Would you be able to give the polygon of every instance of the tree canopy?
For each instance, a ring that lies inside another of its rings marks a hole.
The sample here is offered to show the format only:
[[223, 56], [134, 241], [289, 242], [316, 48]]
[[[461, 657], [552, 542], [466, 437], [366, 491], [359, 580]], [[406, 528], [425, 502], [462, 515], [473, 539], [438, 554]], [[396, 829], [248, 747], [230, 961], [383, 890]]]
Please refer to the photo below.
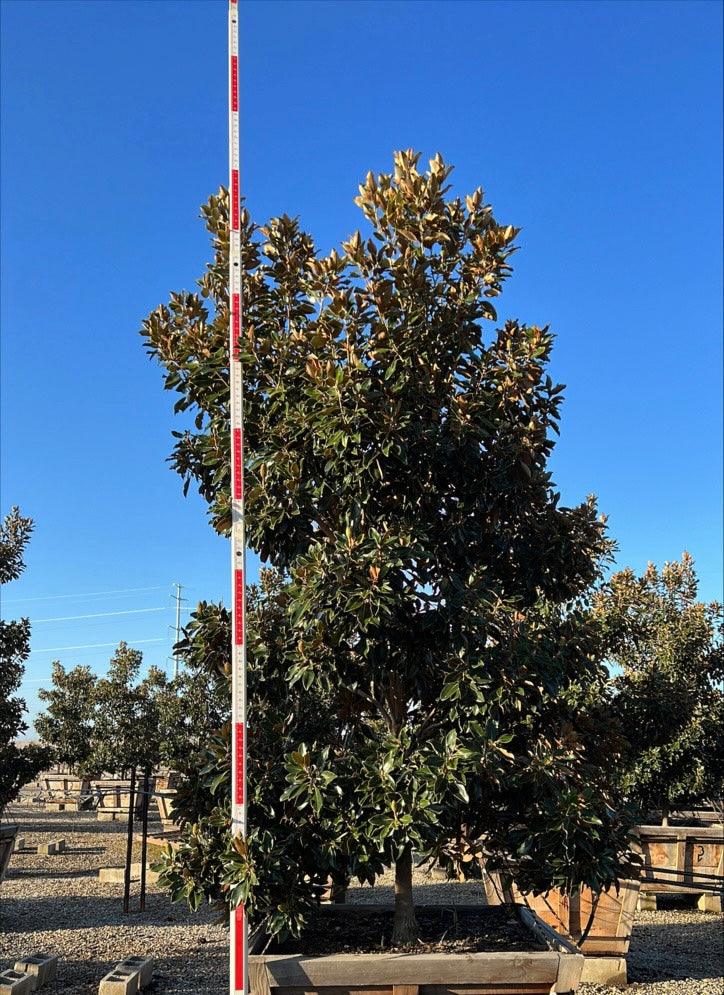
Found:
[[[158, 667], [151, 667], [141, 679], [142, 653], [121, 641], [111, 660], [105, 676], [99, 677], [88, 665], [66, 669], [58, 660], [53, 663], [52, 686], [39, 690], [39, 697], [46, 705], [45, 711], [36, 719], [35, 726], [43, 741], [52, 746], [57, 762], [66, 764], [80, 776], [98, 776], [104, 772], [123, 772], [135, 768], [163, 764], [173, 768], [194, 764], [195, 754], [209, 732], [218, 729], [228, 715], [228, 689], [219, 675], [198, 667], [182, 670], [178, 677], [170, 681]], [[206, 606], [199, 606], [202, 616]]]
[[[496, 327], [495, 301], [509, 276], [518, 228], [497, 221], [480, 188], [466, 198], [450, 197], [450, 167], [437, 155], [422, 172], [416, 152], [396, 153], [393, 173], [367, 176], [356, 200], [367, 226], [323, 256], [296, 219], [284, 216], [259, 227], [242, 211], [243, 329], [237, 345], [244, 372], [247, 534], [251, 548], [283, 574], [291, 648], [286, 651], [286, 680], [292, 696], [299, 687], [327, 703], [336, 724], [316, 741], [300, 729], [295, 749], [287, 736], [287, 799], [296, 802], [299, 824], [315, 820], [318, 839], [333, 840], [348, 872], [370, 880], [391, 862], [397, 866], [395, 940], [404, 943], [417, 934], [411, 891], [411, 853], [441, 855], [453, 839], [482, 837], [493, 854], [538, 887], [612, 881], [624, 839], [593, 744], [591, 707], [582, 688], [605, 680], [601, 649], [584, 602], [612, 547], [592, 497], [571, 508], [563, 505], [547, 465], [558, 429], [563, 389], [547, 372], [554, 338], [549, 328], [509, 320]], [[230, 479], [228, 385], [228, 194], [223, 189], [201, 208], [215, 251], [196, 292], [177, 292], [144, 321], [148, 350], [165, 367], [165, 386], [177, 393], [176, 410], [193, 416], [193, 425], [179, 432], [171, 460], [188, 488], [193, 481], [208, 503], [211, 523], [221, 533], [228, 532]], [[249, 753], [262, 749], [252, 724]]]
[[655, 812], [666, 818], [674, 810], [722, 799], [721, 773], [724, 768], [724, 656], [722, 644], [722, 606], [715, 602], [707, 604], [698, 600], [698, 582], [692, 557], [685, 552], [680, 561], [669, 562], [659, 569], [651, 563], [640, 578], [630, 568], [616, 573], [596, 597], [596, 613], [613, 637], [611, 659], [618, 669], [613, 679], [614, 705], [624, 726], [628, 742], [621, 775], [623, 792], [637, 804], [644, 820]]
[[[17, 621], [0, 620], [0, 815], [9, 803], [14, 800], [22, 787], [29, 782], [49, 763], [49, 752], [34, 744], [27, 744], [23, 749], [15, 743], [16, 738], [29, 729], [23, 717], [26, 710], [24, 699], [15, 696], [23, 677], [25, 664], [30, 652], [30, 619], [23, 618]], [[13, 507], [0, 524], [0, 584], [4, 585], [18, 578], [26, 567], [23, 561], [24, 552], [33, 530], [33, 520], [22, 515], [17, 507]]]

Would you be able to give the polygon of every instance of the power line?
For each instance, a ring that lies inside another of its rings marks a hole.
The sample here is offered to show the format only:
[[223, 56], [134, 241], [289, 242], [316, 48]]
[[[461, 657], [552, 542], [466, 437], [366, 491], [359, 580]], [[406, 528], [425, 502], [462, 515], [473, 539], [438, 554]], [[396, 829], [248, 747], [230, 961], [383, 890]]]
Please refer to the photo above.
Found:
[[[118, 642], [112, 642], [66, 646], [37, 649], [32, 650], [30, 655], [37, 653], [56, 652], [94, 648], [117, 646]], [[139, 640], [134, 640], [133, 643], [128, 643], [130, 647], [144, 643], [148, 643], [167, 642], [167, 637], [154, 638]]]
[[73, 616], [44, 618], [45, 619], [32, 619], [33, 625], [43, 622], [53, 622], [77, 620], [133, 614], [147, 613], [165, 611], [171, 611], [173, 606], [167, 606], [140, 609], [122, 610]]
[[31, 602], [48, 600], [73, 599], [80, 599], [89, 597], [108, 596], [118, 594], [124, 594], [167, 589], [168, 585], [161, 585], [157, 586], [122, 589], [98, 592], [90, 592], [83, 594], [72, 594], [52, 595], [4, 600], [4, 604], [9, 604]]

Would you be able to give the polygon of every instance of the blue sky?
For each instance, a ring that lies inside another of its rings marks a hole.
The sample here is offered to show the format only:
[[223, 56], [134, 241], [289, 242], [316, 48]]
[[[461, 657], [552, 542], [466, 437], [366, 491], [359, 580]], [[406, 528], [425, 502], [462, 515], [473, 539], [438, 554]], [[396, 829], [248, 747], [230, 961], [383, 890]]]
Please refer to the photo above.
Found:
[[[523, 226], [515, 273], [502, 300], [501, 315], [553, 326], [558, 336], [552, 371], [568, 386], [553, 470], [566, 502], [595, 491], [620, 547], [618, 562], [638, 569], [690, 552], [696, 557], [705, 598], [721, 592], [721, 79], [722, 4], [692, 0], [662, 3], [247, 2], [241, 4], [243, 191], [257, 220], [283, 212], [299, 214], [325, 251], [360, 224], [352, 200], [366, 171], [387, 169], [393, 149], [413, 146], [429, 157], [438, 150], [453, 164], [459, 193], [482, 184], [501, 222]], [[182, 498], [179, 481], [163, 461], [170, 450], [171, 402], [136, 333], [142, 318], [174, 289], [191, 288], [208, 255], [197, 207], [226, 180], [226, 4], [221, 0], [2, 1], [2, 507], [17, 503], [37, 521], [25, 576], [4, 590], [3, 615], [29, 614], [35, 624], [25, 692], [31, 707], [54, 658], [105, 668], [112, 646], [57, 651], [53, 648], [128, 640], [144, 649], [148, 662], [165, 663], [171, 643], [171, 582], [180, 580], [190, 601], [226, 596], [227, 546], [210, 532], [198, 497]]]

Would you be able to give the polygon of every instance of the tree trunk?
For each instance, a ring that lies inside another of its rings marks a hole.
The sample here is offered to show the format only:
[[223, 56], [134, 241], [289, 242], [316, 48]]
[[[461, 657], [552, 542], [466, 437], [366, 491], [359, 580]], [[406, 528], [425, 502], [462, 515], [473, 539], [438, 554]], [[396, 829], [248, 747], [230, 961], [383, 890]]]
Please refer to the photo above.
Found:
[[392, 946], [402, 946], [417, 943], [419, 936], [419, 928], [415, 915], [412, 886], [412, 851], [409, 844], [395, 863], [395, 904], [392, 942]]

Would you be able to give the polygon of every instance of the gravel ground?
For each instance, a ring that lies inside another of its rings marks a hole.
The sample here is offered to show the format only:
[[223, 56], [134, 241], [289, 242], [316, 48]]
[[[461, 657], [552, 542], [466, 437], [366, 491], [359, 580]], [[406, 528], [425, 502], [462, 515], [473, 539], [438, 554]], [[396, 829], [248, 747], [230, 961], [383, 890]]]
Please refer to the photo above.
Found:
[[[99, 980], [123, 958], [130, 955], [151, 955], [155, 960], [154, 985], [147, 991], [167, 995], [217, 995], [225, 990], [227, 965], [227, 931], [215, 910], [205, 908], [193, 914], [180, 904], [173, 905], [157, 885], [148, 884], [146, 912], [122, 913], [123, 884], [101, 884], [98, 879], [98, 868], [125, 865], [126, 824], [96, 821], [95, 813], [45, 813], [36, 806], [14, 806], [5, 814], [9, 822], [17, 822], [28, 846], [65, 836], [68, 850], [53, 857], [16, 853], [11, 858], [7, 877], [0, 890], [0, 970], [12, 966], [16, 957], [39, 951], [60, 956], [57, 990], [69, 995], [97, 995]], [[150, 831], [160, 831], [159, 823], [151, 823]], [[131, 909], [138, 908], [138, 900], [132, 898]], [[139, 883], [133, 884], [137, 896]]]
[[[627, 963], [629, 984], [626, 992], [633, 995], [721, 995], [724, 991], [724, 922], [721, 916], [684, 907], [674, 899], [668, 907], [652, 912], [637, 912]], [[580, 985], [579, 992], [583, 995], [605, 995], [620, 993], [621, 989], [590, 985]]]
[[[39, 951], [60, 956], [61, 963], [56, 991], [71, 995], [97, 995], [99, 979], [127, 955], [151, 955], [155, 962], [154, 983], [148, 991], [154, 995], [218, 995], [226, 990], [227, 931], [214, 909], [205, 908], [193, 914], [182, 905], [173, 905], [157, 885], [149, 883], [146, 912], [122, 914], [122, 884], [99, 884], [97, 871], [102, 867], [124, 865], [126, 829], [123, 823], [98, 823], [94, 813], [45, 813], [37, 806], [16, 804], [5, 814], [9, 821], [18, 823], [28, 846], [65, 836], [68, 850], [48, 858], [33, 853], [14, 853], [0, 895], [0, 971], [12, 966], [16, 957]], [[720, 916], [687, 909], [673, 908], [638, 915], [629, 960], [630, 995], [723, 995], [722, 979], [722, 924]], [[453, 884], [417, 868], [414, 877], [418, 899], [427, 903], [484, 904], [483, 888], [477, 883]], [[392, 874], [387, 873], [374, 888], [350, 888], [348, 902], [389, 902], [393, 900]], [[588, 985], [580, 987], [581, 995], [602, 995], [620, 990]], [[151, 823], [150, 832], [159, 830], [159, 823]]]

